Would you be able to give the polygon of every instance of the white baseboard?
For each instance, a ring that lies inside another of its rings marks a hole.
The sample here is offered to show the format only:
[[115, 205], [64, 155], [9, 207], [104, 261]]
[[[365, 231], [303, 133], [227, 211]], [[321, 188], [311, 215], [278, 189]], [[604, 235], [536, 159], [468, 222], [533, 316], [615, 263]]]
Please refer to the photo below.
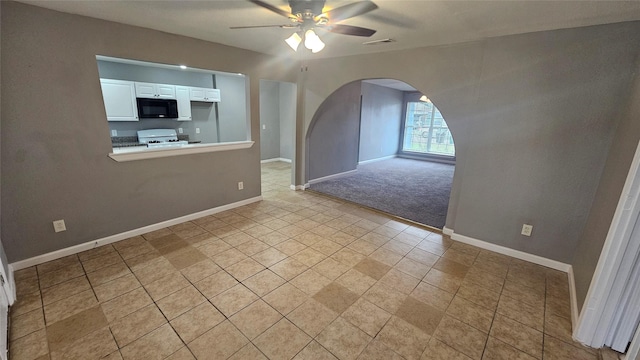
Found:
[[575, 281], [573, 269], [570, 264], [568, 271], [567, 271], [569, 287], [571, 313], [572, 329], [576, 329], [579, 316], [579, 312], [577, 303], [577, 299]]
[[327, 176], [311, 180], [308, 181], [308, 184], [315, 184], [324, 181], [328, 180], [342, 177], [346, 176], [351, 175], [357, 172], [357, 169], [353, 170], [352, 170]]
[[309, 188], [310, 184], [308, 183], [307, 183], [303, 185], [290, 185], [290, 189], [293, 190], [301, 190], [303, 191]]
[[443, 227], [443, 234], [448, 235], [454, 240], [458, 241], [481, 248], [537, 264], [567, 273], [569, 287], [572, 325], [575, 330], [579, 315], [573, 269], [571, 265], [536, 255], [498, 245], [470, 237], [455, 233], [453, 229]]
[[358, 164], [359, 165], [371, 163], [381, 161], [390, 159], [395, 158], [398, 156], [396, 155], [389, 155], [391, 156], [387, 156], [379, 158], [362, 161], [359, 161]]
[[71, 255], [97, 247], [126, 239], [170, 226], [197, 219], [203, 217], [260, 201], [262, 200], [262, 196], [258, 196], [229, 204], [183, 216], [132, 230], [98, 239], [55, 251], [12, 263], [10, 266], [16, 271], [67, 256]]
[[568, 273], [571, 268], [571, 265], [554, 260], [546, 258], [540, 256], [509, 248], [499, 245], [476, 239], [453, 232], [451, 236], [451, 239], [458, 241], [481, 248], [499, 253], [530, 262], [557, 270]]
[[17, 295], [15, 279], [14, 272], [15, 271], [14, 267], [10, 264], [9, 263], [8, 268], [9, 273], [7, 274], [9, 283], [9, 286], [11, 290], [9, 294], [6, 295], [8, 295], [8, 299], [9, 305], [13, 305], [13, 304], [17, 299]]
[[456, 161], [455, 157], [444, 156], [432, 155], [428, 155], [424, 156], [407, 154], [399, 154], [397, 157], [405, 159], [433, 162], [455, 165]]
[[272, 158], [270, 159], [261, 160], [261, 163], [280, 162], [292, 163], [292, 159], [280, 158]]

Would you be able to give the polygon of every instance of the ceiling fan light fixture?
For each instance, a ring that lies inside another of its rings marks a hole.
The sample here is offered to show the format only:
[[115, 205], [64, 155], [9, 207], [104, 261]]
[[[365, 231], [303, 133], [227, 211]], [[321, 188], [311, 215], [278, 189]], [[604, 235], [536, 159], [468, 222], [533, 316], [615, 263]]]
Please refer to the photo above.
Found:
[[293, 33], [289, 38], [285, 39], [285, 42], [296, 52], [299, 46], [302, 41], [302, 39], [298, 33]]
[[307, 49], [312, 50], [313, 53], [316, 53], [322, 50], [325, 46], [325, 45], [317, 35], [312, 29], [310, 29], [305, 32], [305, 39], [304, 44]]
[[311, 50], [312, 50], [312, 53], [317, 53], [324, 49], [325, 45], [324, 42], [323, 42], [318, 38], [317, 42]]

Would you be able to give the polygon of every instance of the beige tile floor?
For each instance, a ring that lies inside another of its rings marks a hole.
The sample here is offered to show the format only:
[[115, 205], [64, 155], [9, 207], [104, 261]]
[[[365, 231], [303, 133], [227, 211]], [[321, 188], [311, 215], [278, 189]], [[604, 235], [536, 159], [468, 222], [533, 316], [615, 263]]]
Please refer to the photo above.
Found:
[[598, 359], [597, 353], [572, 342], [567, 274], [449, 240], [446, 236], [394, 220], [386, 216], [308, 192], [288, 191], [290, 167], [283, 162], [263, 165], [263, 201], [188, 222], [16, 272], [19, 301], [11, 308], [10, 353], [12, 360], [39, 359], [409, 359]]

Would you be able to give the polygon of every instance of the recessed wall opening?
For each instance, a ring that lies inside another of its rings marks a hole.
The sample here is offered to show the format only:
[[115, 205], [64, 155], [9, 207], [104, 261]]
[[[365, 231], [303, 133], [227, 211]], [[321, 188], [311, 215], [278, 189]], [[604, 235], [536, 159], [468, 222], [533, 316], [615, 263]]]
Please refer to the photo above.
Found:
[[442, 113], [433, 101], [407, 83], [392, 79], [375, 79], [352, 82], [339, 88], [324, 101], [315, 114], [307, 132], [308, 153], [307, 158], [308, 177], [311, 190], [349, 201], [419, 223], [440, 229], [444, 228], [455, 166], [455, 147], [452, 136]]
[[289, 188], [293, 184], [291, 160], [294, 158], [296, 102], [297, 85], [293, 83], [260, 79], [260, 145], [262, 176], [262, 195], [267, 198], [272, 194], [276, 194], [282, 187]]

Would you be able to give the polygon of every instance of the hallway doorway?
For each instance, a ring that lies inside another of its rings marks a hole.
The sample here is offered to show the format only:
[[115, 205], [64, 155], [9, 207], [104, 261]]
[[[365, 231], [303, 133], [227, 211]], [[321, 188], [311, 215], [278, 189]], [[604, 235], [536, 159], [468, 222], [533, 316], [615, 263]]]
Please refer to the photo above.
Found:
[[[295, 126], [297, 85], [293, 83], [267, 80], [260, 80], [260, 142], [261, 162], [264, 163], [274, 162], [291, 163], [294, 157], [295, 151]], [[291, 166], [289, 166], [287, 185], [292, 184]]]

